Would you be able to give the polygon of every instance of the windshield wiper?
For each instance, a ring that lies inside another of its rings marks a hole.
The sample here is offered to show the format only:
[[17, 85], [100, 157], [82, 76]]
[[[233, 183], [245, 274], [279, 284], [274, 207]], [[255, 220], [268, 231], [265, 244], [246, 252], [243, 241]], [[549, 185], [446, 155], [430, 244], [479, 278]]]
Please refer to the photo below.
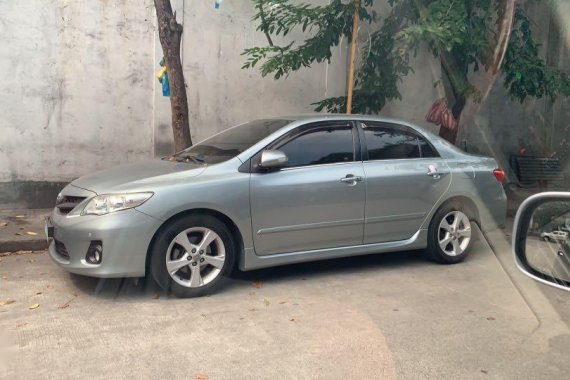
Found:
[[194, 163], [201, 164], [201, 165], [206, 164], [206, 161], [201, 157], [197, 155], [191, 154], [185, 153], [187, 154], [182, 153], [174, 156], [177, 162], [189, 162], [189, 160], [193, 161]]

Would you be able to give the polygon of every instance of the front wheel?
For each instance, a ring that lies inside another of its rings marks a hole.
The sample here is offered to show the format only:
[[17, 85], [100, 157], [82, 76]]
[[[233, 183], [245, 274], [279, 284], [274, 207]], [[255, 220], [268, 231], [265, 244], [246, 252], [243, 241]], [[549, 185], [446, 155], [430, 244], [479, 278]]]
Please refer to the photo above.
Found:
[[166, 226], [159, 234], [151, 251], [150, 267], [152, 276], [158, 285], [164, 290], [180, 297], [196, 297], [208, 294], [216, 290], [232, 270], [235, 259], [235, 249], [233, 236], [225, 224], [215, 218], [208, 215], [191, 215], [179, 219]]
[[435, 261], [446, 264], [453, 264], [463, 261], [469, 253], [473, 242], [473, 234], [471, 221], [463, 207], [457, 204], [449, 204], [439, 209], [434, 216], [430, 224], [428, 234], [428, 246], [427, 253], [429, 258]]

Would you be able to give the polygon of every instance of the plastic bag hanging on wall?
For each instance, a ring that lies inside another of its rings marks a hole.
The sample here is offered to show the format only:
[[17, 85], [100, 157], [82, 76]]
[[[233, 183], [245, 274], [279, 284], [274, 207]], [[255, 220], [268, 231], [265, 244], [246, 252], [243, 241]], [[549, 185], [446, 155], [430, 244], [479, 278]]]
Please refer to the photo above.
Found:
[[156, 75], [159, 82], [160, 84], [161, 82], [162, 88], [163, 96], [170, 96], [170, 89], [167, 71], [164, 60], [164, 58], [162, 58], [159, 63], [160, 67], [161, 65], [161, 69]]
[[162, 90], [163, 96], [168, 97], [170, 96], [170, 88], [169, 83], [168, 74], [166, 71], [163, 76], [161, 84], [162, 84]]

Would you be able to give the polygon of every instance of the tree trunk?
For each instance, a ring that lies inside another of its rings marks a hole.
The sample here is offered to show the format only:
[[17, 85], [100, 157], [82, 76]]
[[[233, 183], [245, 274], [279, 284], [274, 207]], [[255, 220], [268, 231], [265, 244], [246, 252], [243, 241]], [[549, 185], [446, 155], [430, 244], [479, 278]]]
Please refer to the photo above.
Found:
[[183, 26], [176, 22], [176, 13], [172, 11], [170, 0], [154, 0], [158, 23], [159, 38], [161, 43], [170, 86], [170, 97], [172, 117], [172, 123], [175, 151], [178, 152], [192, 145], [189, 124], [189, 114], [185, 83], [180, 54], [181, 38], [183, 30]]
[[[480, 101], [476, 103], [473, 99], [466, 99], [463, 97], [462, 102], [452, 103], [449, 97], [448, 89], [446, 87], [446, 94], [449, 105], [453, 104], [453, 112], [454, 116], [458, 122], [456, 129], [450, 130], [440, 126], [439, 135], [453, 144], [460, 144], [466, 135], [467, 130], [470, 125], [475, 123], [474, 119], [484, 103], [485, 103], [494, 84], [500, 73], [501, 66], [507, 49], [512, 29], [516, 4], [516, 0], [504, 0], [504, 10], [501, 19], [496, 22], [499, 26], [497, 44], [494, 51], [490, 68], [484, 75]], [[453, 69], [448, 63], [446, 66], [446, 59], [442, 55], [442, 73], [447, 74], [441, 76], [449, 78], [449, 75], [453, 75]], [[497, 148], [492, 139], [488, 139], [488, 144], [494, 145], [491, 149], [498, 160], [499, 160]], [[444, 66], [451, 70], [446, 72]]]
[[[441, 63], [442, 81], [448, 105], [451, 108], [454, 118], [459, 121], [464, 108], [466, 104], [466, 99], [462, 89], [468, 84], [467, 71], [467, 66], [463, 63], [454, 58], [452, 54], [442, 54], [440, 57]], [[456, 142], [459, 126], [458, 124], [455, 129], [450, 129], [440, 126], [439, 135], [454, 145]]]

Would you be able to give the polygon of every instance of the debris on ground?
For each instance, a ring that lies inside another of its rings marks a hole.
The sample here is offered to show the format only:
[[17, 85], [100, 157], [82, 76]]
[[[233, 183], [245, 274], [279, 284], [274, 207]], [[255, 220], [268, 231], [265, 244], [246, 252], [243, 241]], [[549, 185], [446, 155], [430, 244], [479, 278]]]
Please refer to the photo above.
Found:
[[58, 309], [65, 309], [69, 307], [71, 302], [79, 296], [77, 294], [73, 294], [73, 297], [67, 301], [67, 302], [62, 305], [58, 306]]
[[34, 251], [30, 250], [19, 250], [17, 251], [12, 251], [4, 252], [0, 252], [0, 257], [12, 256], [14, 255], [33, 254], [40, 254], [46, 252], [43, 250]]
[[251, 283], [251, 286], [258, 289], [262, 288], [262, 282], [260, 281], [255, 281]]
[[8, 305], [14, 303], [15, 301], [16, 300], [8, 299], [6, 300], [4, 300], [0, 301], [0, 306]]
[[40, 306], [37, 302], [36, 304], [34, 304], [30, 306], [29, 307], [30, 310], [32, 310], [36, 309]]

